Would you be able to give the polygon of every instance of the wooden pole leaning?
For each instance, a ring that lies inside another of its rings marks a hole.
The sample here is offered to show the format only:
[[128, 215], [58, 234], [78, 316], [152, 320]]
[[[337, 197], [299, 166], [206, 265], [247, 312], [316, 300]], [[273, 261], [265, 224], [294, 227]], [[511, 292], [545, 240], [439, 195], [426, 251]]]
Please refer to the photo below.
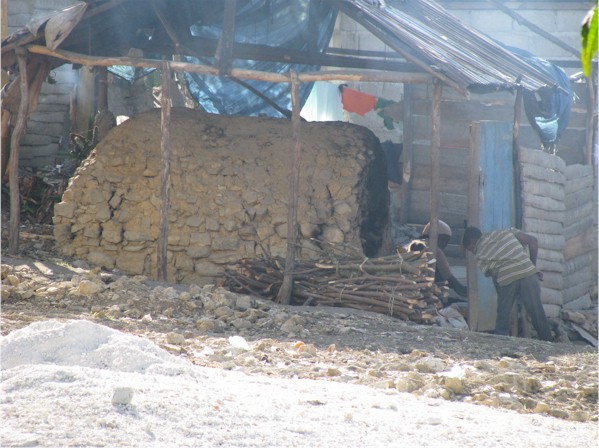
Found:
[[18, 63], [20, 78], [20, 90], [21, 94], [20, 105], [16, 120], [15, 126], [11, 137], [9, 165], [10, 209], [9, 234], [9, 246], [8, 250], [10, 254], [15, 255], [18, 250], [20, 218], [20, 201], [19, 178], [19, 152], [21, 139], [25, 131], [29, 104], [29, 93], [27, 63], [27, 52], [23, 47], [18, 47], [15, 51]]

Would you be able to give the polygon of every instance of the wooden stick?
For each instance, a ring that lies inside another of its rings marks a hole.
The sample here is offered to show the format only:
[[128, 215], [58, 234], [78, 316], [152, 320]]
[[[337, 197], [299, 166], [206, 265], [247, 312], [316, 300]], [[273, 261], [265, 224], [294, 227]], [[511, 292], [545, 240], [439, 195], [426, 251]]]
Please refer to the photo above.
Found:
[[430, 222], [429, 245], [430, 249], [433, 254], [437, 254], [438, 232], [439, 191], [440, 181], [440, 150], [441, 118], [440, 114], [442, 97], [442, 85], [439, 81], [434, 81], [434, 91], [432, 101], [431, 126], [431, 176], [430, 199]]
[[403, 147], [401, 155], [402, 159], [402, 176], [400, 189], [401, 193], [401, 199], [399, 214], [399, 223], [402, 224], [409, 222], [409, 214], [412, 186], [413, 158], [413, 136], [414, 132], [413, 101], [413, 94], [414, 88], [407, 83], [404, 87], [403, 110], [404, 123], [403, 124]]
[[292, 157], [292, 170], [289, 177], [289, 198], [288, 217], [287, 240], [287, 254], [285, 264], [285, 274], [283, 284], [277, 296], [277, 302], [285, 304], [289, 304], [291, 298], [293, 283], [293, 275], [292, 273], [295, 268], [295, 253], [297, 234], [297, 214], [300, 170], [301, 154], [301, 142], [300, 133], [301, 127], [300, 114], [301, 108], [299, 96], [299, 87], [300, 83], [296, 72], [292, 71], [291, 76], [292, 118], [292, 130], [294, 143]]
[[158, 240], [157, 257], [157, 277], [158, 281], [167, 281], [167, 257], [168, 235], [169, 224], [168, 213], [170, 206], [170, 132], [171, 110], [170, 83], [171, 85], [171, 71], [168, 62], [164, 62], [162, 68], [161, 117], [161, 151], [162, 157], [161, 168], [161, 198], [162, 202]]
[[20, 202], [19, 179], [19, 154], [21, 139], [25, 131], [29, 102], [28, 76], [27, 67], [27, 52], [22, 48], [15, 49], [20, 75], [20, 90], [21, 96], [20, 105], [14, 129], [11, 137], [9, 167], [10, 205], [9, 240], [9, 254], [15, 255], [18, 251], [19, 232], [20, 222]]
[[7, 173], [8, 162], [10, 155], [10, 123], [11, 115], [10, 111], [2, 109], [1, 114], [1, 140], [0, 147], [1, 151], [0, 162], [1, 160], [0, 178], [4, 181], [5, 176]]
[[233, 47], [235, 43], [234, 35], [235, 31], [236, 7], [236, 0], [225, 0], [225, 7], [222, 32], [218, 42], [214, 59], [216, 64], [213, 64], [219, 68], [219, 73], [222, 77], [228, 75], [232, 67], [232, 63]]
[[515, 227], [521, 229], [522, 227], [522, 181], [521, 172], [520, 153], [519, 134], [521, 118], [522, 104], [522, 87], [518, 84], [514, 106], [513, 139], [513, 147], [512, 151], [514, 175], [514, 189]]

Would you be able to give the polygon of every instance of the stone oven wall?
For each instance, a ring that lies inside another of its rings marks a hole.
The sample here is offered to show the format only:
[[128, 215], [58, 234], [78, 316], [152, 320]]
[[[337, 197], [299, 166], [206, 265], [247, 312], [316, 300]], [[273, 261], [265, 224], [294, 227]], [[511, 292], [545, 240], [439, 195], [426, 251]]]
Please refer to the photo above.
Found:
[[[266, 251], [273, 255], [285, 255], [286, 245], [289, 184], [293, 143], [290, 121], [261, 117], [228, 117], [184, 109], [173, 109], [171, 131], [171, 179], [168, 248], [168, 280], [186, 283], [206, 283], [215, 281], [230, 263], [245, 257], [256, 257]], [[54, 227], [56, 243], [64, 254], [84, 259], [95, 265], [128, 273], [156, 277], [156, 253], [160, 219], [161, 121], [160, 109], [141, 114], [113, 129], [75, 173], [60, 203], [55, 206]], [[346, 244], [360, 249], [368, 256], [375, 256], [383, 250], [384, 236], [388, 234], [388, 195], [385, 159], [378, 140], [370, 130], [354, 125], [337, 122], [333, 123], [301, 123], [302, 158], [298, 217], [300, 258], [317, 258], [319, 253], [312, 237], [338, 245]]]

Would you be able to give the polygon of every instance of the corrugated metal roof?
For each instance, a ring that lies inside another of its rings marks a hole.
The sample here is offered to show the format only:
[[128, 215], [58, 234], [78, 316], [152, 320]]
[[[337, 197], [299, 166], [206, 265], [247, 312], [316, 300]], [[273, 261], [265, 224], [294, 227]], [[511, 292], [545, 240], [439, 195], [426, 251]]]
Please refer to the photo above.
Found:
[[[468, 27], [432, 0], [319, 0], [331, 3], [364, 26], [398, 53], [404, 59], [420, 70], [434, 74], [462, 92], [468, 90], [478, 92], [500, 89], [512, 89], [519, 84], [532, 91], [555, 86], [556, 82], [551, 76], [481, 33]], [[178, 49], [147, 0], [87, 0], [87, 12], [60, 45], [60, 49], [96, 56], [127, 56], [131, 48], [143, 48], [156, 56], [168, 57]], [[195, 44], [195, 49], [204, 50], [210, 55], [207, 41], [193, 42], [189, 27], [208, 20], [224, 8], [222, 3], [215, 4], [212, 0], [178, 0], [161, 2], [163, 14], [183, 43]], [[2, 42], [2, 67], [15, 62], [10, 50], [15, 46], [29, 43], [46, 44], [42, 33], [35, 36], [20, 31]], [[257, 0], [237, 0], [238, 10]], [[240, 49], [235, 57], [244, 59]], [[284, 53], [279, 62], [288, 62]], [[247, 54], [245, 59], [255, 59], [256, 52], [250, 58]], [[309, 57], [311, 53], [305, 52], [304, 56]], [[237, 41], [239, 49], [244, 46]]]
[[390, 0], [386, 1], [348, 0], [333, 0], [343, 11], [375, 33], [390, 47], [399, 52], [407, 53], [454, 81], [462, 87], [471, 90], [499, 89], [514, 88], [519, 82], [524, 88], [535, 91], [545, 87], [554, 87], [556, 82], [552, 77], [520, 58], [480, 32], [467, 26], [436, 3], [430, 0]]

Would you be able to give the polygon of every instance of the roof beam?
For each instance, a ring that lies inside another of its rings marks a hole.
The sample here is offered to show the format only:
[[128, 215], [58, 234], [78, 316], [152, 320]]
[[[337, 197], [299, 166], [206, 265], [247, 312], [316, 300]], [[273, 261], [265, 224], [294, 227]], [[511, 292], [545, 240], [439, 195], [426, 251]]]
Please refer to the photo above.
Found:
[[180, 48], [180, 40], [177, 31], [171, 25], [165, 16], [158, 3], [158, 0], [150, 0], [151, 5], [154, 12], [156, 16], [159, 20], [162, 26], [173, 43], [178, 52]]
[[[423, 73], [402, 73], [387, 71], [354, 70], [350, 71], [336, 70], [308, 72], [298, 73], [298, 77], [301, 82], [333, 81], [379, 82], [412, 83], [427, 84], [433, 79], [430, 75]], [[124, 57], [109, 57], [89, 56], [62, 50], [51, 50], [44, 46], [36, 45], [30, 45], [26, 47], [30, 53], [50, 56], [67, 62], [89, 66], [106, 66], [119, 65], [150, 68], [163, 68], [163, 61], [152, 59]], [[242, 79], [252, 79], [270, 82], [290, 82], [288, 74], [275, 73], [233, 68], [230, 75]], [[218, 68], [212, 66], [173, 61], [169, 63], [171, 70], [216, 76], [220, 76]]]
[[235, 44], [235, 30], [236, 8], [236, 0], [225, 0], [225, 6], [222, 32], [217, 45], [215, 55], [215, 66], [219, 67], [219, 72], [221, 76], [223, 76], [229, 73], [232, 67], [233, 48]]
[[[232, 54], [232, 59], [245, 60], [256, 60], [319, 66], [366, 69], [415, 72], [422, 72], [423, 70], [414, 64], [401, 59], [394, 55], [391, 59], [382, 57], [375, 58], [371, 57], [342, 56], [334, 54], [322, 53], [310, 54], [304, 51], [294, 50], [257, 44], [235, 43]], [[188, 56], [200, 55], [205, 57], [212, 56], [216, 50], [217, 40], [195, 37], [185, 43], [187, 47], [195, 53]], [[368, 52], [355, 52], [356, 55], [371, 56]]]
[[316, 2], [310, 0], [309, 10], [308, 27], [308, 31], [309, 35], [307, 36], [308, 46], [308, 51], [310, 55], [314, 56], [319, 53], [318, 44], [319, 18], [317, 14], [316, 6]]

